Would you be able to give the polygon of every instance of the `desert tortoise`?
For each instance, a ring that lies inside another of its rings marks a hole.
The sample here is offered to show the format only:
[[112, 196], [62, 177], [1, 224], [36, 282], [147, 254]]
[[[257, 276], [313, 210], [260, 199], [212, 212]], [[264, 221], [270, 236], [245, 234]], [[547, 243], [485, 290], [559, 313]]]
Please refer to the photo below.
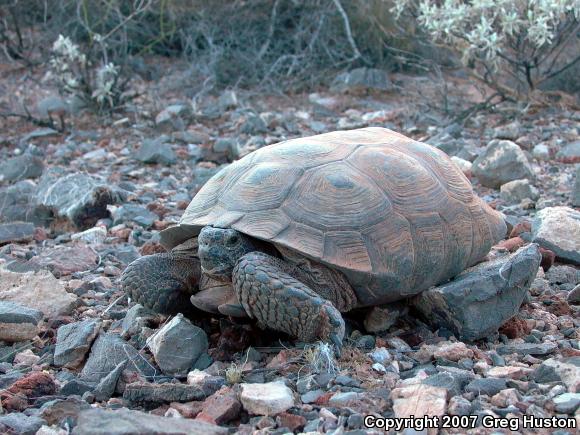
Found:
[[[156, 310], [169, 313], [184, 310], [190, 294], [204, 290], [191, 298], [195, 306], [232, 315], [244, 313], [257, 320], [260, 326], [282, 331], [306, 341], [321, 339], [331, 341], [339, 346], [344, 334], [344, 322], [340, 313], [356, 307], [368, 307], [406, 298], [447, 280], [484, 258], [493, 244], [506, 236], [506, 224], [500, 215], [474, 194], [471, 184], [445, 153], [385, 128], [364, 128], [290, 140], [262, 148], [229, 165], [210, 179], [192, 200], [178, 224], [161, 232], [161, 243], [172, 252], [140, 258], [127, 267], [122, 279], [124, 288], [137, 301]], [[228, 287], [236, 296], [228, 299]]]

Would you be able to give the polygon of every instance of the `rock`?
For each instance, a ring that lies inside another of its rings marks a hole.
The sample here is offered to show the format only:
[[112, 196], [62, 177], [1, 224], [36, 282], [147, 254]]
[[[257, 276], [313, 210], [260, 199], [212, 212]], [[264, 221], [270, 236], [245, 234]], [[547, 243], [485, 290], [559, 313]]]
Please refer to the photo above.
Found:
[[174, 104], [167, 107], [160, 112], [159, 112], [155, 119], [155, 122], [158, 127], [162, 129], [173, 130], [182, 130], [186, 127], [182, 117], [191, 115], [191, 107], [187, 105], [183, 104]]
[[485, 337], [495, 332], [507, 320], [517, 313], [539, 268], [541, 256], [537, 245], [531, 244], [520, 249], [513, 254], [487, 262], [481, 263], [461, 273], [450, 282], [423, 292], [414, 299], [416, 307], [435, 328], [443, 327], [452, 332], [461, 340], [474, 340]]
[[505, 139], [509, 140], [514, 141], [519, 138], [522, 134], [522, 128], [518, 122], [512, 122], [512, 123], [497, 127], [494, 130], [493, 137], [499, 139]]
[[225, 90], [220, 96], [218, 100], [218, 104], [221, 110], [225, 111], [226, 110], [234, 109], [239, 106], [239, 103], [236, 92], [232, 90]]
[[225, 435], [229, 433], [227, 429], [200, 421], [190, 419], [162, 417], [138, 411], [123, 409], [115, 411], [96, 408], [79, 412], [77, 426], [72, 430], [72, 435], [117, 435], [140, 434], [177, 434], [200, 435]]
[[57, 218], [68, 219], [81, 230], [92, 227], [98, 219], [108, 217], [107, 205], [123, 201], [124, 196], [119, 189], [113, 187], [108, 183], [100, 180], [93, 176], [78, 172], [68, 174], [63, 168], [53, 167], [44, 173], [39, 182], [35, 202], [37, 206], [52, 213]]
[[504, 408], [515, 405], [522, 399], [518, 392], [515, 388], [508, 388], [499, 392], [491, 397], [490, 403], [497, 407]]
[[532, 151], [532, 154], [535, 159], [542, 161], [546, 161], [550, 159], [550, 151], [547, 145], [546, 145], [542, 143], [535, 145]]
[[96, 401], [106, 401], [111, 398], [116, 388], [119, 379], [123, 371], [126, 366], [126, 361], [123, 361], [116, 366], [111, 372], [101, 379], [93, 391], [94, 396]]
[[576, 207], [580, 207], [580, 165], [578, 165], [576, 169], [575, 180], [571, 195], [570, 201], [572, 206]]
[[39, 267], [48, 269], [57, 277], [67, 276], [76, 272], [82, 272], [91, 270], [97, 267], [98, 255], [91, 249], [84, 245], [77, 245], [75, 246], [59, 246], [41, 251], [38, 255], [32, 258], [29, 262]]
[[461, 395], [465, 386], [470, 380], [470, 379], [464, 376], [460, 376], [446, 372], [440, 372], [432, 375], [422, 381], [422, 384], [445, 389], [449, 391], [449, 395], [452, 396]]
[[445, 343], [439, 343], [433, 353], [434, 358], [442, 358], [447, 360], [456, 362], [462, 359], [469, 358], [469, 359], [473, 358], [473, 351], [466, 346], [463, 342], [454, 342], [450, 343], [449, 342]]
[[44, 165], [41, 159], [38, 157], [27, 154], [23, 154], [6, 160], [2, 163], [0, 163], [0, 182], [10, 182], [33, 178], [37, 178], [41, 176], [43, 171]]
[[563, 382], [571, 393], [580, 393], [580, 357], [575, 356], [561, 359], [551, 358], [543, 361], [530, 377], [538, 383]]
[[70, 397], [65, 399], [57, 399], [44, 403], [40, 409], [40, 414], [45, 421], [50, 425], [59, 425], [63, 423], [66, 418], [74, 424], [77, 420], [78, 414], [83, 410], [92, 408], [89, 404], [83, 400], [74, 397]]
[[248, 413], [256, 415], [274, 415], [285, 411], [295, 405], [292, 391], [283, 383], [279, 382], [271, 382], [262, 384], [241, 384], [240, 400], [244, 408]]
[[56, 345], [54, 355], [54, 365], [58, 367], [76, 368], [82, 363], [100, 329], [101, 321], [97, 319], [90, 319], [82, 321], [68, 324], [58, 327]]
[[[447, 389], [420, 384], [392, 389], [390, 397], [393, 402], [393, 411], [396, 418], [421, 418], [425, 416], [433, 417], [434, 416], [441, 416], [446, 413], [447, 405]], [[428, 429], [427, 433], [432, 434], [436, 434], [438, 429]]]
[[508, 344], [497, 346], [496, 351], [501, 355], [516, 353], [520, 355], [544, 355], [549, 354], [553, 352], [558, 348], [557, 344], [553, 343], [511, 343], [513, 344]]
[[240, 128], [240, 132], [246, 134], [255, 135], [269, 132], [268, 131], [268, 128], [266, 123], [263, 118], [258, 115], [254, 113], [250, 112], [247, 116], [245, 121]]
[[21, 143], [26, 143], [32, 140], [40, 138], [44, 138], [54, 136], [59, 136], [61, 133], [52, 128], [44, 127], [43, 128], [39, 128], [32, 131], [23, 136], [20, 140]]
[[552, 400], [554, 404], [556, 411], [562, 413], [569, 414], [573, 414], [580, 406], [580, 393], [565, 393], [560, 395], [553, 398]]
[[204, 353], [208, 350], [208, 341], [206, 333], [200, 328], [195, 326], [180, 313], [147, 340], [147, 344], [163, 373], [174, 376], [185, 376], [195, 364], [196, 360]]
[[548, 207], [539, 211], [532, 222], [532, 240], [541, 246], [554, 252], [557, 257], [565, 261], [580, 265], [580, 211], [575, 210], [564, 206]]
[[566, 163], [580, 163], [580, 140], [578, 140], [569, 143], [557, 152], [556, 157], [559, 161]]
[[78, 240], [84, 242], [88, 244], [92, 244], [96, 245], [101, 244], [106, 240], [107, 234], [107, 228], [100, 226], [90, 228], [82, 232], [76, 233], [71, 235], [71, 240], [74, 241]]
[[397, 321], [400, 316], [404, 315], [408, 312], [408, 308], [406, 305], [399, 303], [393, 303], [389, 305], [377, 306], [371, 308], [365, 318], [364, 323], [365, 328], [368, 332], [375, 333], [387, 331]]
[[487, 187], [498, 188], [503, 184], [513, 180], [522, 179], [533, 179], [534, 175], [533, 171], [524, 153], [517, 144], [506, 140], [493, 140], [488, 145], [484, 151], [473, 163], [472, 169], [473, 175], [477, 177], [483, 186]]
[[26, 409], [37, 399], [46, 395], [51, 395], [56, 393], [56, 385], [53, 379], [49, 374], [42, 372], [30, 372], [17, 380], [8, 388], [0, 392], [0, 402], [4, 410], [13, 411], [20, 411]]
[[170, 144], [166, 143], [165, 144], [166, 136], [162, 136], [154, 140], [145, 139], [139, 149], [135, 154], [135, 158], [143, 163], [171, 165], [177, 163], [177, 157], [172, 149]]
[[351, 70], [351, 71], [342, 73], [337, 76], [333, 82], [331, 89], [333, 92], [337, 91], [342, 92], [364, 90], [370, 89], [377, 90], [389, 90], [392, 86], [388, 75], [386, 71], [380, 69], [363, 67]]
[[0, 416], [0, 432], [7, 434], [30, 435], [35, 435], [40, 428], [47, 422], [41, 418], [34, 415], [30, 416], [23, 413], [12, 413]]
[[551, 284], [555, 284], [559, 285], [564, 284], [568, 284], [575, 285], [580, 282], [580, 271], [574, 267], [565, 265], [559, 265], [551, 268], [545, 273], [545, 277]]
[[98, 382], [116, 368], [122, 361], [128, 361], [126, 369], [138, 372], [144, 376], [152, 376], [156, 374], [155, 370], [133, 346], [126, 342], [119, 336], [113, 333], [105, 333], [101, 332], [93, 344], [89, 357], [82, 370], [81, 375], [82, 380], [90, 382]]
[[168, 383], [158, 384], [146, 382], [137, 382], [126, 385], [123, 398], [131, 403], [150, 406], [173, 402], [185, 402], [195, 400], [203, 400], [221, 388], [224, 384], [223, 378], [221, 383], [205, 383], [201, 386], [177, 383]]
[[389, 363], [391, 361], [392, 357], [387, 349], [383, 347], [378, 347], [369, 354], [369, 355], [374, 362], [377, 363], [384, 365]]
[[3, 245], [7, 243], [22, 242], [28, 242], [32, 240], [35, 232], [35, 228], [34, 224], [26, 222], [14, 222], [10, 223], [0, 224], [0, 245]]
[[506, 379], [502, 378], [484, 378], [476, 379], [472, 380], [465, 388], [466, 391], [475, 393], [476, 395], [485, 394], [489, 396], [492, 396], [507, 388], [507, 383]]
[[521, 180], [514, 180], [504, 184], [500, 188], [500, 196], [507, 204], [519, 204], [525, 199], [529, 199], [535, 202], [539, 197], [539, 192], [537, 188], [530, 184], [530, 182], [526, 179]]
[[0, 222], [13, 222], [17, 221], [32, 222], [38, 225], [43, 225], [51, 219], [50, 213], [40, 210], [35, 207], [35, 197], [37, 186], [31, 181], [27, 180], [23, 180], [12, 185], [4, 187], [0, 187]]
[[351, 406], [355, 402], [361, 400], [362, 394], [355, 392], [338, 392], [333, 395], [329, 400], [329, 405], [335, 407], [344, 407]]
[[529, 374], [532, 370], [527, 368], [514, 366], [502, 366], [498, 367], [493, 367], [486, 371], [486, 377], [499, 378], [508, 378], [517, 380], [521, 379]]
[[128, 222], [133, 222], [145, 228], [150, 228], [156, 220], [159, 220], [159, 216], [155, 213], [140, 205], [134, 204], [125, 204], [112, 210], [113, 225], [116, 225]]
[[449, 400], [448, 411], [449, 415], [456, 415], [458, 416], [469, 415], [471, 410], [471, 402], [464, 398], [460, 396], [454, 396]]
[[155, 318], [155, 313], [139, 304], [134, 304], [127, 312], [122, 322], [121, 329], [122, 327], [122, 337], [127, 338], [139, 333], [144, 326], [147, 326], [150, 321]]
[[31, 367], [38, 364], [40, 360], [40, 356], [33, 353], [31, 349], [27, 349], [23, 351], [15, 354], [13, 363], [15, 367], [21, 367], [19, 368], [27, 367]]
[[63, 116], [70, 112], [70, 106], [65, 100], [60, 97], [55, 95], [51, 95], [41, 100], [37, 103], [36, 108], [41, 117], [46, 118], [44, 119]]
[[567, 298], [568, 303], [573, 304], [580, 304], [580, 284], [575, 286], [573, 290], [572, 290], [568, 293]]
[[229, 387], [223, 387], [204, 401], [202, 411], [197, 415], [196, 419], [217, 425], [225, 424], [232, 420], [237, 418], [241, 410], [241, 404], [238, 399], [236, 393]]
[[12, 302], [0, 301], [0, 340], [11, 342], [23, 341], [32, 339], [38, 335], [39, 331], [38, 324], [43, 318], [43, 313], [38, 310], [29, 308]]
[[14, 302], [33, 309], [43, 312], [46, 318], [50, 319], [60, 315], [69, 313], [76, 300], [75, 296], [67, 292], [62, 282], [57, 279], [50, 272], [42, 270], [37, 272], [17, 273], [4, 270], [0, 268], [0, 300]]

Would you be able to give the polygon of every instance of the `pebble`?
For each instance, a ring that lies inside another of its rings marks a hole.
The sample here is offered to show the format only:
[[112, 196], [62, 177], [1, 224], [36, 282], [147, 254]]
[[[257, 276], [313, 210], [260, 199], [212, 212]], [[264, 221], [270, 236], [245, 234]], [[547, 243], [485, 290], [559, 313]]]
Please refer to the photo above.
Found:
[[580, 265], [580, 211], [575, 210], [568, 207], [560, 206], [556, 207], [548, 207], [541, 210], [537, 213], [532, 223], [532, 233], [533, 241], [541, 246], [554, 252], [557, 258]]
[[43, 313], [38, 310], [26, 307], [22, 305], [10, 302], [0, 301], [0, 340], [11, 342], [18, 342], [32, 339], [38, 335], [39, 331], [39, 323], [43, 318]]
[[76, 368], [82, 363], [101, 327], [101, 321], [97, 319], [90, 319], [72, 323], [58, 327], [57, 336], [56, 345], [54, 353], [54, 365], [58, 367]]
[[294, 399], [292, 391], [285, 385], [279, 382], [271, 382], [262, 384], [241, 384], [240, 400], [244, 408], [248, 413], [256, 415], [274, 415], [287, 410], [294, 405]]
[[529, 180], [525, 179], [521, 180], [513, 180], [500, 186], [500, 196], [507, 204], [520, 204], [523, 200], [528, 199], [535, 201], [540, 198], [539, 192], [537, 188], [530, 184]]
[[560, 395], [553, 398], [552, 400], [555, 406], [556, 411], [562, 413], [569, 414], [573, 414], [580, 406], [580, 393], [565, 393]]

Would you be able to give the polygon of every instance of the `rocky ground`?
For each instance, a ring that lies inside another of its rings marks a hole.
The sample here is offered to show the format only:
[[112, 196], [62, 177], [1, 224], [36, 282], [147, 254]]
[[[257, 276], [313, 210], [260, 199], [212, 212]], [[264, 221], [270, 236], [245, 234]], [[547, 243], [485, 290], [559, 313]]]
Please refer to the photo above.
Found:
[[[580, 284], [580, 168], [580, 111], [560, 103], [530, 105], [525, 112], [507, 104], [492, 113], [475, 114], [465, 123], [446, 126], [441, 117], [410, 100], [413, 90], [435, 95], [434, 86], [425, 77], [393, 76], [390, 81], [374, 74], [371, 92], [346, 87], [285, 97], [256, 95], [241, 91], [191, 98], [179, 87], [180, 73], [168, 74], [159, 83], [136, 82], [141, 94], [124, 112], [101, 119], [63, 104], [39, 79], [3, 65], [1, 104], [12, 104], [15, 95], [26, 101], [35, 116], [46, 117], [62, 106], [66, 113], [64, 133], [14, 118], [0, 120], [0, 372], [0, 432], [21, 434], [230, 433], [324, 433], [343, 434], [382, 433], [382, 429], [365, 428], [364, 417], [448, 416], [440, 433], [577, 433], [572, 424], [580, 425]], [[342, 356], [336, 361], [327, 347], [298, 344], [279, 334], [261, 332], [252, 324], [207, 316], [166, 318], [130, 302], [120, 289], [119, 276], [128, 263], [141, 256], [161, 251], [157, 233], [176, 221], [202, 184], [228, 163], [260, 147], [289, 138], [367, 126], [384, 126], [438, 147], [448, 153], [472, 181], [478, 194], [508, 217], [510, 235], [490, 254], [495, 259], [411, 303], [377, 308], [369, 319], [347, 318], [347, 336]], [[509, 293], [493, 278], [509, 269]], [[452, 93], [469, 92], [468, 84], [457, 81]], [[482, 293], [462, 293], [473, 280]], [[515, 315], [496, 332], [498, 319]], [[531, 417], [538, 418], [532, 428], [522, 426]]]

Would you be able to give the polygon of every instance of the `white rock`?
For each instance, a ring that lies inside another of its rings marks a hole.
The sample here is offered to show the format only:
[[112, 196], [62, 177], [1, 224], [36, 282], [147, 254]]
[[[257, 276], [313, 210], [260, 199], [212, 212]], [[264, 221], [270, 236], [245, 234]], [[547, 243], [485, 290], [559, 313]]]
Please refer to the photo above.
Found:
[[243, 406], [250, 414], [261, 415], [274, 415], [287, 410], [294, 405], [294, 399], [292, 391], [283, 382], [272, 382], [261, 384], [241, 384], [240, 400]]
[[532, 233], [533, 241], [543, 247], [551, 250], [560, 258], [578, 265], [580, 264], [580, 212], [571, 208], [562, 206], [544, 208], [537, 213], [532, 223]]
[[0, 269], [0, 300], [9, 301], [19, 303], [25, 306], [39, 310], [44, 313], [46, 317], [50, 319], [59, 315], [69, 313], [77, 297], [66, 292], [64, 285], [49, 272], [45, 270], [41, 270], [37, 272], [17, 273]]
[[[444, 388], [435, 387], [422, 384], [416, 384], [400, 388], [392, 389], [390, 398], [393, 400], [393, 410], [396, 418], [421, 418], [425, 416], [441, 416], [445, 414], [447, 409], [447, 390]], [[438, 429], [427, 429], [428, 434], [433, 435], [438, 434]]]
[[548, 146], [542, 143], [535, 145], [532, 151], [532, 156], [538, 160], [545, 161], [549, 160], [550, 156], [550, 152]]
[[90, 244], [102, 244], [105, 240], [107, 236], [107, 232], [106, 228], [99, 226], [90, 228], [82, 232], [76, 233], [71, 235], [71, 240], [81, 240], [86, 242]]

